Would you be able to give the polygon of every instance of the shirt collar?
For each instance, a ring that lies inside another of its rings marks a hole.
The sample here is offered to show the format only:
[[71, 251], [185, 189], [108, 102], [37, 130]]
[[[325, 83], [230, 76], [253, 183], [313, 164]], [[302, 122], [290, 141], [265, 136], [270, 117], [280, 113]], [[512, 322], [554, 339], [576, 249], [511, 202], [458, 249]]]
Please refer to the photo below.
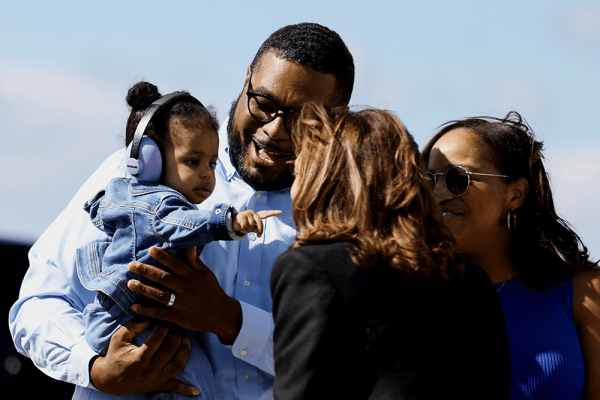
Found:
[[233, 164], [229, 150], [228, 134], [227, 129], [228, 123], [228, 119], [226, 119], [221, 126], [219, 130], [219, 162], [222, 168], [223, 174], [228, 182], [237, 174], [237, 170], [235, 168]]

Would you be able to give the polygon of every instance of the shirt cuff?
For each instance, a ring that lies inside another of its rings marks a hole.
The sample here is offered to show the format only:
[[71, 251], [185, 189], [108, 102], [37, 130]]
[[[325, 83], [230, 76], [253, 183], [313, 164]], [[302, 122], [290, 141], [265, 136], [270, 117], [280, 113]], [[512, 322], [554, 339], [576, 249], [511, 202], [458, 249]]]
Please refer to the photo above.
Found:
[[68, 381], [83, 387], [90, 388], [96, 390], [91, 383], [89, 374], [90, 370], [90, 360], [98, 354], [92, 350], [85, 340], [73, 346], [71, 353], [68, 374]]
[[259, 308], [239, 300], [242, 310], [243, 321], [241, 329], [232, 347], [232, 352], [235, 357], [251, 364], [255, 365], [263, 358], [263, 354], [268, 346], [270, 339], [272, 339], [272, 332], [274, 327], [271, 314]]

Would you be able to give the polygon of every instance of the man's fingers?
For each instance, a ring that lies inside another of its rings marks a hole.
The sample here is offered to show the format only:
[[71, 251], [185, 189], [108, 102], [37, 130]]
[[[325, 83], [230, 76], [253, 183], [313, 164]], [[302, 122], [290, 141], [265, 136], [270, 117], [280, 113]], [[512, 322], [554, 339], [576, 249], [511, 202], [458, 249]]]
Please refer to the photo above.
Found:
[[127, 285], [130, 290], [134, 292], [138, 293], [146, 297], [157, 301], [166, 305], [169, 303], [171, 296], [173, 292], [155, 288], [147, 285], [137, 280], [132, 279], [128, 281]]
[[181, 343], [181, 344], [176, 350], [176, 352], [167, 359], [164, 359], [168, 356], [165, 352], [164, 358], [160, 360], [166, 364], [163, 369], [163, 374], [167, 377], [171, 378], [176, 376], [185, 366], [187, 364], [191, 348], [191, 338], [184, 338]]
[[263, 219], [274, 216], [281, 215], [283, 211], [279, 210], [267, 210], [265, 211], [261, 211], [257, 213], [260, 217], [262, 219]]
[[183, 262], [176, 257], [157, 247], [155, 245], [149, 249], [149, 253], [151, 257], [152, 257], [163, 265], [167, 267], [175, 274], [185, 278], [186, 274], [189, 270], [189, 267]]
[[203, 271], [201, 270], [210, 271], [210, 270], [198, 257], [196, 251], [196, 246], [194, 246], [186, 249], [186, 258], [190, 266], [194, 269], [198, 271]]
[[113, 336], [117, 341], [121, 342], [132, 343], [136, 335], [147, 330], [150, 325], [150, 320], [141, 321], [137, 321], [131, 320], [121, 327], [115, 332]]
[[152, 363], [162, 369], [162, 374], [167, 378], [171, 378], [177, 375], [166, 375], [164, 370], [166, 366], [169, 362], [175, 355], [182, 344], [182, 336], [180, 331], [175, 330], [162, 344], [159, 348], [154, 355], [152, 359]]
[[168, 334], [169, 330], [168, 327], [162, 324], [158, 324], [153, 330], [146, 339], [144, 343], [141, 347], [143, 350], [143, 354], [145, 358], [153, 358], [158, 349], [160, 348]]
[[129, 271], [134, 273], [151, 281], [158, 283], [167, 287], [173, 286], [177, 280], [180, 280], [181, 278], [173, 274], [159, 268], [146, 264], [134, 261], [129, 263], [128, 267]]
[[146, 316], [150, 318], [159, 319], [166, 321], [169, 321], [166, 319], [160, 317], [162, 316], [161, 311], [165, 309], [166, 308], [159, 308], [151, 307], [136, 303], [134, 303], [131, 307], [132, 310], [137, 313], [141, 315]]
[[190, 265], [193, 265], [196, 259], [198, 259], [197, 252], [197, 247], [195, 246], [190, 247], [186, 248], [185, 252], [186, 256], [186, 259]]
[[161, 391], [165, 391], [176, 392], [188, 396], [197, 396], [201, 393], [197, 388], [192, 386], [188, 386], [174, 379], [170, 379], [157, 390]]

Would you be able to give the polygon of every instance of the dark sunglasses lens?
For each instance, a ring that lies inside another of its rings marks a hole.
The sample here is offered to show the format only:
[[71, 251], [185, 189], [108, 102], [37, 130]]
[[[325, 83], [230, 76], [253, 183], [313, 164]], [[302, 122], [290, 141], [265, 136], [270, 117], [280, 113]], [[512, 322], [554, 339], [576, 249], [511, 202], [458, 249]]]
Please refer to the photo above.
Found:
[[269, 99], [265, 97], [256, 95], [249, 98], [248, 104], [248, 108], [250, 113], [253, 117], [259, 121], [264, 122], [269, 122], [274, 119], [277, 112], [277, 109], [274, 103]]
[[469, 178], [467, 173], [465, 169], [461, 167], [451, 167], [445, 174], [445, 185], [447, 189], [452, 195], [457, 196], [461, 196], [467, 191], [469, 183]]

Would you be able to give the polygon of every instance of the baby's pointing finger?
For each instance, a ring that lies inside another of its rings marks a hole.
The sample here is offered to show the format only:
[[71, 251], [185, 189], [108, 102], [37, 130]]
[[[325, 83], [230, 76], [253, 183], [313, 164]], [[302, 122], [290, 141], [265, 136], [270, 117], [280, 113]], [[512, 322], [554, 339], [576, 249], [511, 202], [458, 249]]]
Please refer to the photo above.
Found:
[[260, 215], [256, 214], [254, 214], [254, 222], [256, 226], [256, 230], [258, 237], [261, 237], [264, 228], [263, 227], [262, 219], [261, 219]]
[[267, 211], [262, 211], [258, 212], [259, 217], [262, 219], [263, 219], [274, 216], [281, 215], [283, 211], [279, 210], [265, 210]]

